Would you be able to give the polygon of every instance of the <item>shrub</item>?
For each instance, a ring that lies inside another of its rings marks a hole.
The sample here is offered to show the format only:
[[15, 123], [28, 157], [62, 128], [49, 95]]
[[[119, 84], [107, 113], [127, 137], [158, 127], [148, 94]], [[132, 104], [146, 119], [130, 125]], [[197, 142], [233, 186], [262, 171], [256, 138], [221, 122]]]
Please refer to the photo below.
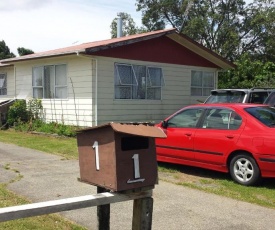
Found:
[[24, 122], [29, 121], [30, 115], [29, 111], [27, 109], [26, 101], [24, 100], [16, 100], [14, 104], [9, 107], [7, 123], [9, 124], [7, 125], [13, 126], [15, 122]]
[[45, 133], [63, 135], [61, 136], [75, 137], [77, 128], [78, 127], [66, 125], [55, 122], [45, 123], [40, 119], [40, 115], [43, 108], [42, 105], [41, 100], [36, 99], [28, 100], [27, 104], [25, 100], [17, 100], [10, 108], [8, 112], [8, 122], [9, 126], [13, 126], [15, 124], [14, 128], [16, 130], [25, 132], [32, 131], [42, 132]]

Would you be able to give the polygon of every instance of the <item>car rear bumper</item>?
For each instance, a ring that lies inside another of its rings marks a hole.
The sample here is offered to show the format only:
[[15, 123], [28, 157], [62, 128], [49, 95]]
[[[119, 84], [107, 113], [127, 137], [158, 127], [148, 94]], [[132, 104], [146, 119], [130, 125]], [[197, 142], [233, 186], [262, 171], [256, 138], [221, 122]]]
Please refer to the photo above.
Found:
[[258, 164], [260, 168], [262, 177], [275, 177], [275, 155], [258, 155], [257, 158]]

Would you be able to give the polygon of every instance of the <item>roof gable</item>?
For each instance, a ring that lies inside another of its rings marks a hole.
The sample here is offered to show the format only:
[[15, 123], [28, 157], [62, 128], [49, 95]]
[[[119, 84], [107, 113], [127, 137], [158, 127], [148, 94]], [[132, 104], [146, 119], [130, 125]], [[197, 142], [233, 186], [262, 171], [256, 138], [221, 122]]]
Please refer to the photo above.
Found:
[[160, 37], [131, 44], [93, 52], [88, 52], [88, 54], [99, 56], [111, 57], [116, 58], [137, 60], [155, 62], [174, 64], [185, 65], [208, 67], [219, 68], [215, 63], [209, 61], [203, 57], [195, 53], [183, 46], [169, 38], [165, 36]]

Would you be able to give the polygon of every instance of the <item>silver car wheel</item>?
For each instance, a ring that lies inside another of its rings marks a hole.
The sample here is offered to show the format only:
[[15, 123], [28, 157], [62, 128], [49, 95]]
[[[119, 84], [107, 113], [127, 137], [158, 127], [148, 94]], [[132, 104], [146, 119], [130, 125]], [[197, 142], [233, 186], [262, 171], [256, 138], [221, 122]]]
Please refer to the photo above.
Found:
[[243, 182], [247, 182], [251, 180], [253, 178], [254, 172], [253, 164], [246, 158], [239, 158], [234, 164], [233, 169], [235, 176], [239, 181]]

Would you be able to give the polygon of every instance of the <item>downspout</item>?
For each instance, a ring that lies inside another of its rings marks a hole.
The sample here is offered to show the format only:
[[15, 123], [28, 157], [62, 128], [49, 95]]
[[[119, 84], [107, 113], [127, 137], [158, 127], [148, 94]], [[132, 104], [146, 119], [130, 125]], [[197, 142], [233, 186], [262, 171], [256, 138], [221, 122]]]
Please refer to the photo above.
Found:
[[[94, 122], [96, 127], [98, 124], [98, 60], [95, 58], [91, 58], [90, 56], [81, 54], [77, 51], [76, 53], [78, 57], [88, 58], [94, 61], [95, 61], [95, 97], [93, 105], [94, 103]], [[92, 96], [93, 98], [93, 95]]]
[[95, 60], [96, 69], [95, 84], [95, 124], [97, 127], [98, 123], [98, 107], [97, 109], [98, 103], [98, 63], [97, 59], [93, 59]]
[[17, 96], [16, 95], [16, 68], [14, 65], [14, 98], [15, 100]]

